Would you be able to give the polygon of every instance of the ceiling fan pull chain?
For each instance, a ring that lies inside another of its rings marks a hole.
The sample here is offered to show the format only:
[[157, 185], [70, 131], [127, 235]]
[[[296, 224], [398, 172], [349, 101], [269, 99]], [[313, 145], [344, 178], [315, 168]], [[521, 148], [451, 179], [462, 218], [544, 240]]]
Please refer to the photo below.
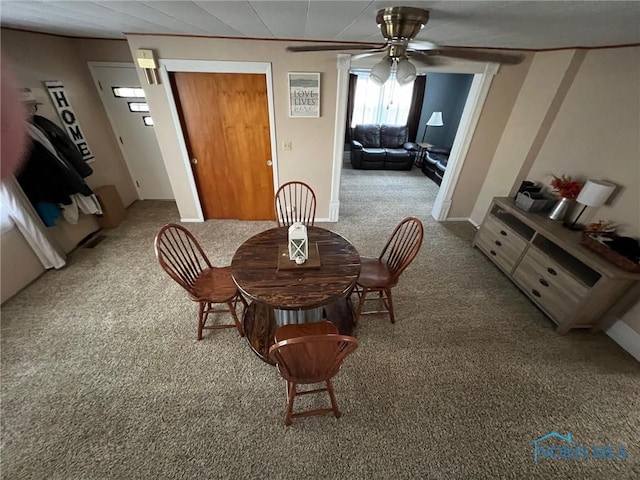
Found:
[[395, 95], [396, 82], [391, 82], [391, 88], [390, 92], [389, 101], [387, 109], [389, 109], [393, 104], [394, 95]]

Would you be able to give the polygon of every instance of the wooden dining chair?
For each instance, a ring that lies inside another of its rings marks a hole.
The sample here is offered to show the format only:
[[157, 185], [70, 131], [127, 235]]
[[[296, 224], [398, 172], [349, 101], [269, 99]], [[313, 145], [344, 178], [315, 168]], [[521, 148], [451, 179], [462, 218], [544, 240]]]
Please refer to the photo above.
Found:
[[[237, 314], [237, 305], [240, 301], [246, 309], [247, 304], [237, 288], [233, 280], [230, 267], [214, 267], [193, 235], [184, 227], [174, 224], [166, 224], [156, 236], [154, 244], [156, 256], [161, 266], [169, 275], [173, 279], [187, 291], [191, 300], [199, 303], [197, 339], [201, 341], [203, 330], [207, 329], [236, 328], [241, 336], [245, 336]], [[209, 314], [230, 312], [235, 323], [231, 324], [206, 324]], [[226, 308], [214, 307], [225, 303]]]
[[[270, 348], [269, 355], [276, 365], [281, 375], [286, 380], [287, 403], [284, 421], [285, 426], [291, 425], [293, 418], [333, 413], [337, 419], [342, 415], [338, 408], [331, 379], [337, 374], [345, 358], [357, 348], [358, 344], [357, 340], [352, 337], [338, 334], [337, 327], [330, 322], [318, 322], [314, 323], [289, 325], [279, 328], [276, 333], [276, 343]], [[295, 397], [322, 392], [328, 392], [332, 408], [322, 408], [293, 413]], [[299, 384], [312, 384], [325, 382], [326, 387], [302, 391], [297, 390]]]
[[307, 226], [314, 226], [316, 207], [316, 196], [312, 189], [305, 183], [297, 181], [292, 182], [288, 182], [279, 187], [275, 196], [275, 209], [279, 226], [289, 226], [297, 221]]
[[[361, 315], [381, 313], [388, 313], [391, 323], [395, 323], [392, 296], [392, 288], [396, 286], [402, 273], [414, 259], [418, 253], [422, 243], [424, 234], [423, 226], [420, 220], [414, 217], [407, 217], [397, 225], [378, 258], [361, 257], [361, 270], [354, 290], [359, 298], [355, 319], [356, 324], [359, 320]], [[378, 310], [363, 311], [365, 302], [374, 298], [366, 298], [369, 293], [378, 293], [375, 299], [381, 304]]]

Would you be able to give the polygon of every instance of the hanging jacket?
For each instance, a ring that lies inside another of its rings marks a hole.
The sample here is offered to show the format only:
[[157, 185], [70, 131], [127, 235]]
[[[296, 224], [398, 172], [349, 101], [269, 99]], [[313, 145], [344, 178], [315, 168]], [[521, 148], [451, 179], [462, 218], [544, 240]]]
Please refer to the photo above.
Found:
[[70, 164], [81, 177], [85, 178], [93, 173], [92, 168], [83, 160], [81, 152], [64, 130], [56, 124], [44, 117], [35, 114], [32, 119], [32, 123], [38, 127], [47, 137], [60, 157]]
[[92, 191], [76, 171], [66, 166], [41, 143], [33, 140], [27, 159], [22, 165], [16, 177], [22, 188], [33, 205], [41, 201], [71, 205], [71, 194], [80, 193], [84, 195], [92, 195]]
[[65, 158], [57, 154], [52, 144], [39, 128], [32, 124], [27, 124], [27, 130], [33, 141], [26, 160], [22, 165], [16, 176], [25, 193], [34, 206], [41, 201], [67, 205], [72, 203], [72, 195], [79, 193], [86, 196], [94, 194], [80, 175]]

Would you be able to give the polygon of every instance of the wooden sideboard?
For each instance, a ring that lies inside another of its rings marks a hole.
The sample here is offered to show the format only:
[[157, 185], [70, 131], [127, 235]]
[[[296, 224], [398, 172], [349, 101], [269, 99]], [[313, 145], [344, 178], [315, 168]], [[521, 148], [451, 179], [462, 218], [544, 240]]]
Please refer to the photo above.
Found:
[[560, 222], [549, 220], [544, 214], [528, 213], [518, 208], [512, 198], [496, 197], [474, 239], [473, 243], [507, 275], [557, 326], [557, 332], [563, 334], [574, 328], [591, 328], [596, 331], [606, 328], [640, 298], [640, 274], [624, 271], [580, 243], [582, 233], [563, 228]]

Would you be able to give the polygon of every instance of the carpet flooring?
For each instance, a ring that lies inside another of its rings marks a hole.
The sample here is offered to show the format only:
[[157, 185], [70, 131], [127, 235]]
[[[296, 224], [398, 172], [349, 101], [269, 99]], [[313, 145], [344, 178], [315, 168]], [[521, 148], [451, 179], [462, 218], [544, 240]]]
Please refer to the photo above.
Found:
[[[71, 254], [65, 269], [50, 271], [1, 307], [1, 472], [4, 479], [188, 479], [192, 478], [503, 479], [640, 479], [640, 365], [605, 335], [578, 331], [559, 337], [550, 321], [470, 243], [475, 229], [468, 223], [436, 223], [429, 215], [438, 187], [419, 172], [352, 171], [345, 166], [341, 190], [340, 222], [323, 225], [347, 237], [363, 255], [377, 255], [397, 221], [410, 214], [422, 219], [426, 230], [423, 247], [394, 290], [397, 322], [394, 326], [383, 316], [366, 316], [354, 331], [360, 346], [346, 361], [334, 382], [342, 417], [327, 416], [296, 419], [291, 427], [282, 426], [286, 388], [276, 369], [260, 361], [234, 330], [206, 331], [203, 341], [196, 341], [196, 306], [159, 267], [152, 252], [153, 237], [163, 224], [180, 220], [173, 202], [143, 201], [130, 206], [127, 219], [91, 249], [81, 247]], [[273, 226], [272, 222], [211, 221], [188, 225], [216, 264], [229, 264], [236, 248], [251, 235]], [[572, 435], [574, 445], [625, 445], [627, 459], [534, 459], [531, 441], [552, 431]], [[329, 399], [302, 398], [300, 407], [325, 404]]]

